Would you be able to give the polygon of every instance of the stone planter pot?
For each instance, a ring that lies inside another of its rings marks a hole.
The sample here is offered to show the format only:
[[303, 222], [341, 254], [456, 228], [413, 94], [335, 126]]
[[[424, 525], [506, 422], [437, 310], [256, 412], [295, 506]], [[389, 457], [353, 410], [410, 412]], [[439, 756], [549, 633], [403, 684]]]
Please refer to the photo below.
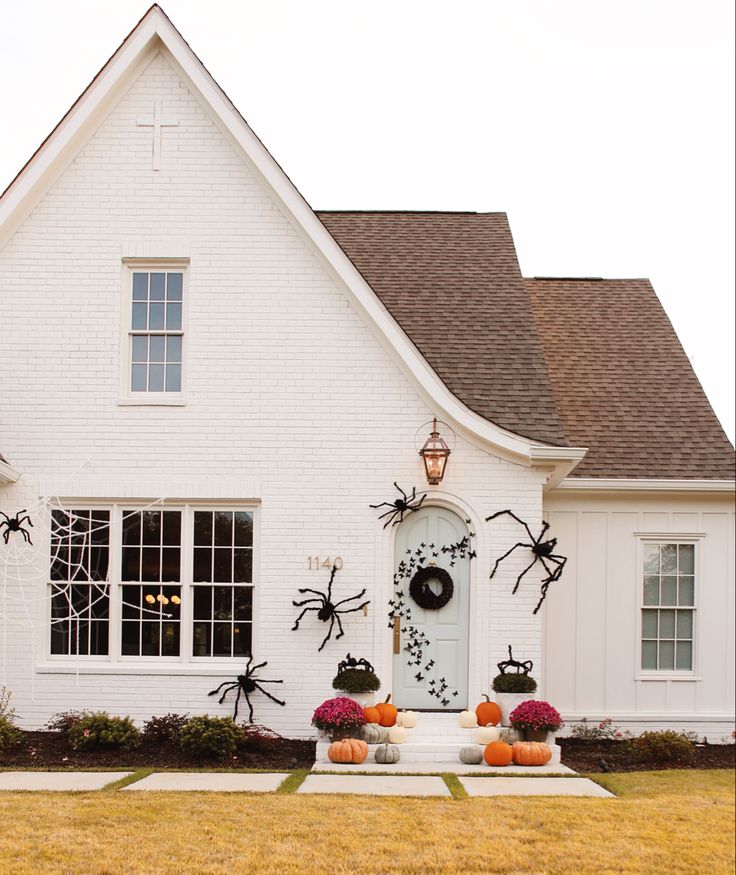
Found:
[[546, 730], [523, 729], [524, 741], [548, 743], [549, 732]]
[[318, 742], [331, 743], [349, 738], [360, 738], [360, 730], [358, 729], [353, 732], [342, 731], [331, 733], [321, 729], [317, 729]]
[[365, 693], [341, 693], [344, 695], [358, 702], [363, 708], [375, 705], [375, 693], [371, 692]]
[[502, 718], [501, 721], [502, 725], [509, 726], [509, 715], [518, 705], [527, 700], [533, 699], [533, 694], [525, 693], [495, 693], [495, 700], [501, 711]]

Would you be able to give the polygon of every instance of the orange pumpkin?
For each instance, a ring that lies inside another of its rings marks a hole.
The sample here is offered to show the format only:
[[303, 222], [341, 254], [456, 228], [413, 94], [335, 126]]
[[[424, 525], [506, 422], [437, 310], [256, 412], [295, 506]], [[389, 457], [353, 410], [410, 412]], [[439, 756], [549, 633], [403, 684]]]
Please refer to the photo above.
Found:
[[398, 712], [397, 708], [392, 704], [390, 704], [391, 694], [389, 694], [384, 702], [378, 703], [375, 707], [379, 713], [379, 722], [381, 726], [391, 727], [391, 726], [395, 725]]
[[368, 754], [368, 746], [364, 741], [350, 738], [334, 742], [328, 747], [328, 758], [335, 763], [344, 763], [359, 764], [364, 762]]
[[498, 725], [501, 721], [502, 716], [500, 708], [495, 702], [491, 702], [487, 694], [483, 694], [486, 701], [479, 704], [476, 708], [476, 714], [479, 726]]
[[373, 706], [369, 706], [364, 708], [364, 713], [365, 719], [367, 723], [373, 723], [378, 724], [380, 721], [380, 714], [377, 708]]
[[488, 744], [485, 749], [484, 754], [485, 762], [490, 766], [508, 766], [512, 761], [512, 747], [506, 743], [501, 741], [496, 741]]
[[539, 766], [544, 765], [550, 761], [552, 753], [550, 748], [547, 744], [538, 742], [515, 742], [512, 746], [512, 750], [513, 762], [518, 765], [527, 766]]

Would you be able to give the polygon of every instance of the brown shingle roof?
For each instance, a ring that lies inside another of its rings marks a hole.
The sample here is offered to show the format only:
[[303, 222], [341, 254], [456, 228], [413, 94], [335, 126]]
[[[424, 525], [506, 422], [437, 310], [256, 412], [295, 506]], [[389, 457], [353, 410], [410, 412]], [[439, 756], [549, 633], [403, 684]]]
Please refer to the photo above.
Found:
[[734, 453], [648, 280], [522, 279], [506, 214], [373, 212], [318, 212], [321, 220], [448, 388], [470, 408], [503, 428], [545, 443], [589, 447], [589, 452], [572, 476], [635, 478], [734, 479]]
[[648, 279], [600, 280], [539, 278], [524, 280], [531, 297], [538, 332], [541, 336], [559, 412], [570, 443], [590, 447], [587, 454], [572, 476], [733, 479], [734, 457], [732, 448]]
[[528, 294], [522, 279], [506, 214], [374, 212], [317, 212], [321, 220], [448, 388], [476, 413], [510, 431], [546, 443], [565, 445], [566, 441], [550, 385], [544, 355], [533, 322]]

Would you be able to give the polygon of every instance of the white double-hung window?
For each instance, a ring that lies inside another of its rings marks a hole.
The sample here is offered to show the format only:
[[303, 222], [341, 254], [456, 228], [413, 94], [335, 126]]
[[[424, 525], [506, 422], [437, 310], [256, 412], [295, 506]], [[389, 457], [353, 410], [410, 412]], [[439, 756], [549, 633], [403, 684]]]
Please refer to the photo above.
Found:
[[692, 673], [694, 669], [696, 634], [697, 543], [693, 540], [668, 539], [666, 535], [660, 540], [643, 540], [642, 546], [641, 631], [641, 672], [649, 674], [666, 672], [673, 673]]
[[185, 265], [140, 265], [128, 265], [126, 288], [126, 307], [128, 314], [128, 359], [126, 379], [126, 393], [130, 399], [172, 398], [181, 395], [183, 384]]

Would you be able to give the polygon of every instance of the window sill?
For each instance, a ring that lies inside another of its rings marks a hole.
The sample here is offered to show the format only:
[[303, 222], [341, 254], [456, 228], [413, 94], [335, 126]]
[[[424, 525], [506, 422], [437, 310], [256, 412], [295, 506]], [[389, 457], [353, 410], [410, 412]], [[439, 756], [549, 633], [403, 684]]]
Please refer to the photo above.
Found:
[[227, 662], [211, 662], [206, 665], [198, 665], [175, 663], [169, 663], [165, 665], [148, 663], [133, 664], [129, 663], [97, 663], [71, 664], [66, 662], [38, 664], [35, 669], [38, 674], [107, 675], [171, 676], [204, 676], [219, 677], [225, 674], [237, 674], [242, 666], [242, 661], [236, 657]]
[[141, 398], [125, 397], [118, 400], [118, 406], [186, 406], [186, 398], [182, 395], [172, 395], [172, 397], [150, 396], [142, 394]]
[[703, 678], [690, 674], [666, 672], [654, 674], [640, 674], [635, 677], [635, 681], [639, 682], [660, 681], [697, 682]]

